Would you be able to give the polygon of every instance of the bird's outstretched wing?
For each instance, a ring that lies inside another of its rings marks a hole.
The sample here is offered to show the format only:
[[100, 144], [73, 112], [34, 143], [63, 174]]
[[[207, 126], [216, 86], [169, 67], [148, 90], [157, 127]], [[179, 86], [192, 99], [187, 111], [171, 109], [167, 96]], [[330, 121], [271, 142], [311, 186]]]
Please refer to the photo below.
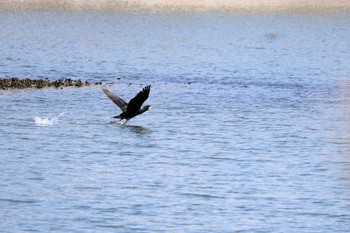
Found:
[[149, 95], [150, 91], [151, 85], [147, 85], [149, 86], [144, 87], [135, 97], [131, 99], [127, 106], [127, 112], [135, 113], [140, 110], [140, 109], [142, 105], [147, 99]]
[[105, 96], [109, 97], [124, 113], [127, 109], [128, 104], [124, 101], [124, 100], [110, 92], [107, 88], [102, 88], [103, 92], [107, 95]]

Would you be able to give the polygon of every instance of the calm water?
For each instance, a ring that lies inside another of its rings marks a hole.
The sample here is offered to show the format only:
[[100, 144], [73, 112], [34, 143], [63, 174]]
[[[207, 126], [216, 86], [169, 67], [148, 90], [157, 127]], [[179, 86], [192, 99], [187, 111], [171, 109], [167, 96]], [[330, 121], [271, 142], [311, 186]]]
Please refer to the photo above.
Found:
[[[61, 78], [68, 77], [115, 83], [108, 88], [128, 101], [146, 84], [152, 84], [151, 96], [146, 102], [154, 108], [123, 126], [109, 118], [119, 113], [119, 109], [103, 94], [100, 87], [32, 90], [0, 90], [0, 229], [4, 232], [350, 232], [350, 220], [350, 14], [306, 14], [254, 15], [214, 13], [210, 14], [130, 14], [116, 13], [0, 12], [0, 76]], [[56, 117], [64, 113], [52, 126], [37, 126], [33, 117]]]

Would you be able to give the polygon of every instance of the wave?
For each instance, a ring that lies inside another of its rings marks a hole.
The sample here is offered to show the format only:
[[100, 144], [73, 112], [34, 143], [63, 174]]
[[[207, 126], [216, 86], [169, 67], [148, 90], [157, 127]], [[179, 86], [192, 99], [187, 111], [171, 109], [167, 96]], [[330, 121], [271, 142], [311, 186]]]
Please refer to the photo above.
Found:
[[252, 1], [232, 0], [194, 0], [190, 1], [186, 0], [63, 0], [59, 1], [55, 0], [2, 0], [0, 3], [0, 9], [5, 10], [46, 10], [83, 11], [154, 11], [158, 12], [175, 11], [206, 11], [215, 10], [238, 11], [244, 11], [248, 12], [253, 11], [350, 11], [350, 1], [346, 0], [334, 0], [330, 1], [312, 0], [256, 0]]

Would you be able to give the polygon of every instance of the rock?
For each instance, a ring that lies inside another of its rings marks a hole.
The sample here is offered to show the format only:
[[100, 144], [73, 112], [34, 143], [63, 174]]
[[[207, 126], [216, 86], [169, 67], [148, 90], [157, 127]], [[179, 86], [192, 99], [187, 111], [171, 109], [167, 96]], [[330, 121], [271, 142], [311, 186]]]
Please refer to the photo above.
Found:
[[78, 87], [89, 86], [93, 84], [96, 85], [102, 85], [102, 82], [94, 82], [86, 81], [84, 82], [80, 79], [76, 80], [70, 79], [72, 78], [54, 80], [52, 81], [46, 78], [34, 79], [24, 78], [26, 79], [20, 79], [16, 77], [12, 77], [10, 78], [0, 78], [0, 89], [4, 90], [9, 88], [13, 89], [34, 88], [39, 88], [37, 89], [48, 87], [62, 88], [65, 87]]

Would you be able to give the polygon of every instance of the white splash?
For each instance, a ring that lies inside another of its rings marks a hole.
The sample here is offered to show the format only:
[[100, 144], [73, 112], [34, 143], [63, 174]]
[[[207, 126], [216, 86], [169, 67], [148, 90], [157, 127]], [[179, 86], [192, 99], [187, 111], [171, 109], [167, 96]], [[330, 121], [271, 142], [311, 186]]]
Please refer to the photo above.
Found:
[[39, 126], [48, 126], [53, 125], [57, 123], [59, 118], [64, 115], [64, 112], [62, 112], [62, 113], [58, 115], [60, 116], [55, 117], [51, 119], [51, 118], [35, 116], [34, 119], [36, 125]]

